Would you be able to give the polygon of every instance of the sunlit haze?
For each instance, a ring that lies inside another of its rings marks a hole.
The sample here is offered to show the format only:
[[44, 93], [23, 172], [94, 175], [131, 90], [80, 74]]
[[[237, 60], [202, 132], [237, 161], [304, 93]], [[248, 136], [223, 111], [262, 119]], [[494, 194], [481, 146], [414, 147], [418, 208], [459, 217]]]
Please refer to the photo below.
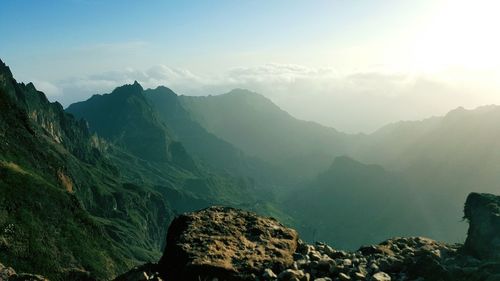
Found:
[[65, 106], [95, 94], [108, 92], [117, 86], [136, 80], [146, 88], [164, 85], [183, 95], [213, 95], [225, 93], [234, 88], [245, 88], [264, 95], [297, 118], [310, 120], [348, 132], [370, 132], [386, 124], [400, 120], [410, 120], [445, 114], [458, 106], [472, 108], [487, 104], [500, 104], [500, 39], [498, 35], [500, 2], [491, 0], [467, 1], [438, 1], [434, 0], [412, 1], [239, 1], [150, 1], [145, 6], [139, 1], [68, 0], [64, 1], [4, 1], [0, 10], [1, 55], [22, 82], [32, 81], [53, 100], [59, 101]]

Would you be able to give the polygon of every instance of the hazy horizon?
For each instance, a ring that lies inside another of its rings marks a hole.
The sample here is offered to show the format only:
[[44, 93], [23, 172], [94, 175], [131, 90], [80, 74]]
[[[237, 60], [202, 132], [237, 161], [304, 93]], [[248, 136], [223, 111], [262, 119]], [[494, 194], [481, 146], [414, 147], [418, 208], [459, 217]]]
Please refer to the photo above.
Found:
[[364, 280], [395, 281], [417, 280], [492, 281], [500, 277], [500, 45], [500, 0], [286, 0], [147, 0], [5, 0], [0, 6], [0, 279], [61, 281], [142, 280], [197, 281], [203, 280], [276, 281]]
[[6, 3], [0, 12], [0, 30], [4, 35], [0, 55], [22, 82], [32, 82], [52, 100], [57, 100], [65, 106], [97, 94], [107, 93], [117, 86], [137, 80], [146, 88], [164, 85], [183, 95], [212, 95], [225, 93], [234, 88], [243, 88], [260, 93], [297, 118], [316, 122], [348, 133], [371, 132], [387, 124], [401, 120], [419, 120], [433, 116], [440, 116], [457, 107], [473, 108], [484, 105], [500, 104], [500, 57], [497, 53], [500, 43], [494, 34], [500, 21], [494, 14], [500, 4], [494, 1], [381, 1], [376, 3], [359, 1], [272, 2], [262, 1], [242, 2], [220, 1], [213, 3], [198, 1], [175, 2], [151, 1], [147, 6], [134, 2], [74, 0], [46, 3], [35, 1], [18, 1]]

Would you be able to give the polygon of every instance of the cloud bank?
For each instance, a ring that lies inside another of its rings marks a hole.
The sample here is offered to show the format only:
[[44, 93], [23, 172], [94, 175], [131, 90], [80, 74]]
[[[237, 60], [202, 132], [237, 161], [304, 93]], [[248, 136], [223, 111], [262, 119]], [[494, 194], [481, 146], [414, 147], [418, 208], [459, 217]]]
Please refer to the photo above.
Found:
[[80, 77], [72, 77], [54, 82], [39, 81], [35, 84], [53, 100], [58, 100], [66, 106], [74, 102], [86, 99], [92, 95], [110, 92], [116, 87], [136, 80], [146, 88], [153, 88], [162, 85], [169, 87], [179, 94], [194, 95], [222, 94], [234, 88], [246, 88], [260, 93], [266, 96], [297, 118], [314, 121], [348, 132], [370, 132], [388, 123], [400, 120], [422, 119], [434, 115], [441, 115], [458, 106], [473, 107], [489, 103], [500, 102], [500, 98], [493, 88], [482, 88], [478, 85], [491, 85], [471, 78], [472, 74], [463, 71], [451, 70], [447, 73], [429, 74], [395, 71], [379, 66], [366, 69], [343, 72], [331, 67], [316, 68], [300, 65], [271, 63], [257, 66], [233, 68], [221, 73], [209, 74], [198, 74], [185, 69], [174, 68], [164, 65], [156, 65], [144, 70], [129, 68]]

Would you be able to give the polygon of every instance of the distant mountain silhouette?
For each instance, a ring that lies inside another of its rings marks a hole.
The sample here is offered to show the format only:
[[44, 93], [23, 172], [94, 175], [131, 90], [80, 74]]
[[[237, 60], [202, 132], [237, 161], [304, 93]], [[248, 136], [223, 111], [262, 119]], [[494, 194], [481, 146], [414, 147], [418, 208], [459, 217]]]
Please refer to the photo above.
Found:
[[254, 157], [250, 157], [230, 143], [209, 132], [191, 117], [191, 113], [186, 110], [182, 104], [181, 97], [168, 88], [162, 86], [155, 89], [149, 89], [144, 91], [145, 96], [158, 113], [159, 118], [168, 126], [176, 137], [185, 145], [187, 150], [194, 156], [213, 167], [220, 172], [249, 177], [262, 183], [276, 180], [278, 178], [271, 172], [278, 169], [261, 160]]
[[321, 170], [328, 166], [335, 157], [344, 154], [351, 142], [356, 140], [356, 136], [350, 136], [339, 132], [331, 128], [325, 127], [313, 122], [308, 122], [296, 119], [278, 107], [268, 99], [256, 93], [241, 89], [236, 89], [226, 94], [214, 96], [195, 97], [181, 96], [181, 102], [190, 113], [192, 117], [208, 131], [229, 142], [249, 155], [260, 158], [279, 167], [291, 177], [302, 179], [311, 179]]

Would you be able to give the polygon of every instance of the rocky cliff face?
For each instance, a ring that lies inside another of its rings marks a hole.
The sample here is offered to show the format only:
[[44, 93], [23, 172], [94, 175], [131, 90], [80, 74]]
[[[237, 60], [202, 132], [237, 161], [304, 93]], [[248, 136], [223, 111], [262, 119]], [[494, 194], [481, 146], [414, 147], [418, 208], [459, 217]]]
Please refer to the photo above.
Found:
[[[11, 73], [9, 68], [0, 60], [0, 87], [5, 97], [1, 98], [10, 100], [9, 110], [13, 110], [14, 107], [21, 111], [19, 114], [25, 115], [33, 133], [37, 133], [38, 136], [42, 135], [46, 136], [52, 141], [61, 145], [79, 159], [89, 163], [95, 163], [100, 157], [99, 148], [99, 141], [89, 133], [87, 126], [83, 120], [78, 121], [72, 116], [66, 113], [60, 103], [51, 103], [46, 97], [44, 93], [37, 90], [33, 83], [24, 84], [16, 82]], [[40, 132], [36, 131], [41, 128]]]
[[483, 194], [471, 194], [467, 200], [465, 214], [470, 222], [469, 236], [465, 245], [450, 245], [422, 237], [393, 238], [376, 245], [363, 246], [354, 252], [339, 251], [323, 243], [307, 244], [298, 239], [296, 232], [283, 226], [273, 219], [260, 217], [251, 213], [230, 208], [214, 207], [180, 216], [170, 226], [164, 255], [158, 264], [148, 264], [133, 270], [117, 278], [116, 281], [159, 280], [217, 280], [240, 281], [252, 280], [267, 281], [273, 280], [292, 281], [372, 280], [377, 281], [405, 280], [456, 281], [500, 281], [500, 262], [498, 258], [498, 243], [500, 236], [498, 214], [498, 196]]
[[68, 107], [67, 111], [79, 118], [83, 118], [87, 120], [91, 131], [94, 132], [117, 145], [125, 148], [138, 157], [149, 161], [158, 162], [163, 162], [171, 160], [176, 155], [172, 155], [169, 147], [173, 140], [167, 128], [159, 120], [156, 113], [143, 94], [143, 88], [139, 83], [135, 82], [134, 84], [126, 85], [116, 88], [112, 93], [104, 95], [95, 95], [86, 101], [73, 104]]
[[468, 236], [464, 246], [465, 250], [472, 255], [478, 258], [487, 259], [495, 259], [500, 261], [500, 196], [485, 194], [471, 193], [467, 198], [464, 211], [465, 217], [469, 221], [470, 225], [468, 232]]

